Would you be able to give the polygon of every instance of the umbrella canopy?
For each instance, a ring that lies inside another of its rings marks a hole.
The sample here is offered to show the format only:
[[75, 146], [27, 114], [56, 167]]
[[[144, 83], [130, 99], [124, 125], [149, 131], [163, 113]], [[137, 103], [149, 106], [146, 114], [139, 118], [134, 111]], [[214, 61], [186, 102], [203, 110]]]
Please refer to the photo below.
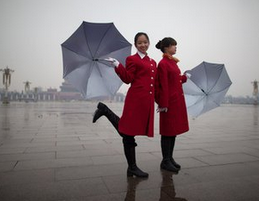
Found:
[[124, 64], [126, 57], [131, 54], [131, 44], [122, 36], [113, 23], [95, 23], [83, 22], [75, 32], [62, 44], [61, 43], [63, 58], [63, 78], [73, 85], [86, 99], [89, 99], [98, 97], [115, 95], [122, 84], [122, 82], [115, 72], [110, 63], [104, 60], [105, 58], [110, 57], [116, 58], [120, 63]]
[[183, 86], [188, 113], [189, 114], [194, 117], [196, 117], [206, 112], [219, 106], [223, 100], [229, 88], [232, 83], [229, 77], [225, 68], [224, 64], [218, 64], [203, 62], [188, 72], [186, 72], [191, 74], [191, 76]]

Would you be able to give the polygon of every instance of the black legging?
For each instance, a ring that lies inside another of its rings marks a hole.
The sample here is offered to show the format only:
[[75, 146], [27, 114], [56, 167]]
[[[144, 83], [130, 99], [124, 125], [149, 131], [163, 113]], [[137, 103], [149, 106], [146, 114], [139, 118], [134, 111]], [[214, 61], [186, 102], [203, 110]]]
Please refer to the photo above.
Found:
[[119, 133], [122, 138], [123, 138], [122, 141], [125, 146], [134, 147], [138, 146], [137, 145], [137, 143], [135, 141], [135, 136], [130, 136], [125, 134]]
[[124, 134], [120, 132], [119, 131], [118, 127], [119, 125], [120, 117], [118, 117], [112, 110], [111, 111], [109, 107], [105, 105], [105, 115], [117, 131], [122, 138], [123, 138], [122, 141], [125, 146], [130, 147], [136, 147], [137, 145], [135, 141], [135, 136], [132, 136]]

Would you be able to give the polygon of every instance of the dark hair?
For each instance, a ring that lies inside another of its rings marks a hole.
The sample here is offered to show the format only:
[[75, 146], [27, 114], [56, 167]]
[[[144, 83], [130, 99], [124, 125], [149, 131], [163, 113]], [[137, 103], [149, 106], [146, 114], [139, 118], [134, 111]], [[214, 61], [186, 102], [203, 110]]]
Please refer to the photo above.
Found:
[[143, 32], [138, 32], [135, 36], [134, 40], [134, 44], [136, 44], [139, 37], [143, 35], [147, 38], [147, 39], [149, 43], [149, 38], [147, 34]]
[[168, 47], [172, 45], [177, 45], [177, 44], [176, 40], [170, 37], [165, 37], [165, 38], [161, 40], [157, 43], [155, 47], [158, 49], [159, 49], [164, 53], [165, 46], [166, 47]]

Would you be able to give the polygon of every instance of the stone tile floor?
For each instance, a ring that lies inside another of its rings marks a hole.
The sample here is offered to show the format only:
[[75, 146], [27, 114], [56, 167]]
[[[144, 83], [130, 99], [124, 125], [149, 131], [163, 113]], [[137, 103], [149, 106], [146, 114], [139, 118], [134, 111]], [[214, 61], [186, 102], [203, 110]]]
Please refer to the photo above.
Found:
[[[155, 138], [137, 137], [137, 161], [139, 166], [150, 174], [148, 179], [126, 178], [126, 172], [127, 164], [124, 156], [120, 137], [106, 119], [102, 118], [96, 123], [92, 124], [92, 115], [96, 107], [97, 102], [83, 102], [17, 103], [13, 102], [8, 105], [0, 105], [0, 201], [7, 201], [119, 201], [123, 200], [132, 201], [177, 201], [181, 200], [196, 201], [259, 201], [259, 132], [258, 119], [259, 107], [251, 105], [224, 105], [205, 114], [195, 119], [190, 118], [190, 131], [177, 137], [174, 157], [182, 166], [182, 170], [176, 175], [160, 170], [159, 166], [161, 159], [161, 155], [158, 128], [158, 114], [155, 118]], [[121, 115], [123, 103], [106, 103], [117, 115]]]

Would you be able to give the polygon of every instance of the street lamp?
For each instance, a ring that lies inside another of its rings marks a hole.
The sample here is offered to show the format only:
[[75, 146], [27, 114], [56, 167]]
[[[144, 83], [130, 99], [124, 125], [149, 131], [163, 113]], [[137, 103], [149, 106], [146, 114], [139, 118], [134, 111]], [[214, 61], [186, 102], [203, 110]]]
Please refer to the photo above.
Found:
[[31, 82], [27, 81], [23, 83], [25, 84], [25, 86], [26, 100], [25, 101], [27, 102], [29, 98], [29, 96], [30, 86]]
[[258, 102], [258, 82], [259, 81], [255, 80], [252, 82], [253, 86], [253, 94], [255, 98], [255, 103], [257, 106]]
[[8, 66], [4, 69], [0, 69], [0, 72], [3, 72], [3, 84], [5, 87], [5, 95], [3, 101], [4, 104], [8, 104], [9, 103], [8, 96], [8, 87], [10, 86], [11, 82], [11, 73], [15, 71], [13, 70], [8, 68]]

